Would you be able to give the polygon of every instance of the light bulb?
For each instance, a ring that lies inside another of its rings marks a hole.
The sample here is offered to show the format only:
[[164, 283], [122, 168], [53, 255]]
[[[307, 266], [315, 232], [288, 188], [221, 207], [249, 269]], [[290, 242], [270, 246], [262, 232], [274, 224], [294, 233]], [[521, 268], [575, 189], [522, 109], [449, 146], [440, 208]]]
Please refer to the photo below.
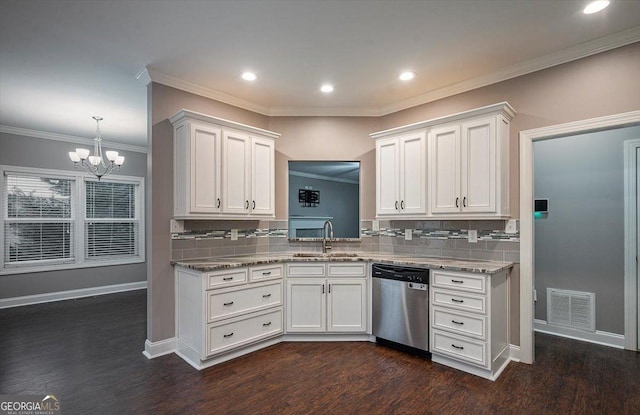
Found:
[[328, 84], [325, 84], [321, 86], [320, 90], [324, 93], [330, 93], [334, 91], [334, 87], [332, 85]]
[[106, 151], [105, 153], [108, 160], [112, 162], [116, 160], [118, 156], [118, 152], [116, 151]]
[[86, 160], [90, 153], [90, 150], [81, 148], [76, 148], [75, 151], [78, 156], [81, 160]]
[[415, 73], [413, 72], [407, 71], [409, 72], [404, 72], [399, 75], [399, 79], [403, 81], [407, 81], [412, 79], [415, 77]]
[[70, 152], [68, 153], [71, 160], [75, 163], [79, 162], [81, 160], [77, 153], [75, 152]]

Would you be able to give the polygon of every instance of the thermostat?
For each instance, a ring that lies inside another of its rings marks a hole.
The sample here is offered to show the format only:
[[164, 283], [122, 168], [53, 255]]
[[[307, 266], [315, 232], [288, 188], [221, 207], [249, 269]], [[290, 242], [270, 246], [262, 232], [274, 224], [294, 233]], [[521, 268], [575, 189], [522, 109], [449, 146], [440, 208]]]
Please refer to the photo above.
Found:
[[549, 207], [549, 199], [535, 199], [534, 202], [534, 213], [548, 213]]

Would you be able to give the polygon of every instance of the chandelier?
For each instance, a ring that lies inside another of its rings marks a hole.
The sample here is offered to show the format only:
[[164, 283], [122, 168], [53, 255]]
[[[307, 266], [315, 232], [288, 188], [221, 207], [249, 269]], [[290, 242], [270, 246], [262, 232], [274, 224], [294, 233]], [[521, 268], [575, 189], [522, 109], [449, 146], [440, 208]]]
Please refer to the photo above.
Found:
[[102, 142], [99, 122], [104, 119], [98, 115], [92, 117], [96, 122], [96, 136], [94, 139], [94, 148], [93, 155], [90, 154], [90, 150], [82, 148], [76, 148], [75, 151], [69, 152], [70, 159], [74, 162], [74, 166], [77, 168], [79, 163], [83, 167], [90, 173], [96, 176], [99, 181], [102, 177], [111, 173], [117, 167], [118, 171], [126, 158], [119, 155], [117, 151], [105, 151], [106, 159], [109, 162], [105, 162], [105, 158], [103, 155], [101, 142]]

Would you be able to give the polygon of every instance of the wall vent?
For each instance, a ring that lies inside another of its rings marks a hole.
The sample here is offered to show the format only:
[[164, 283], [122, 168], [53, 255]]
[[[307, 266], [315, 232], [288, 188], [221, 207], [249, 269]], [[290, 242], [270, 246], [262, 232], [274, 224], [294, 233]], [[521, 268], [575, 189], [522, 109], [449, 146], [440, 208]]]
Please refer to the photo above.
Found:
[[585, 331], [595, 332], [595, 293], [563, 290], [552, 288], [547, 288], [547, 323], [553, 325], [568, 327]]

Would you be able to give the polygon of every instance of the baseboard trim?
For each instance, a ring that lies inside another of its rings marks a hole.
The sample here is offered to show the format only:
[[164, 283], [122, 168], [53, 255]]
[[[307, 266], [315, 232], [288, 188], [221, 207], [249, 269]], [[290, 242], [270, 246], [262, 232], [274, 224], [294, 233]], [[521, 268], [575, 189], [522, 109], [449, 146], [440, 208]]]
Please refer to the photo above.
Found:
[[625, 336], [623, 335], [597, 330], [593, 333], [573, 329], [559, 326], [549, 325], [546, 321], [536, 319], [534, 322], [534, 331], [543, 333], [592, 343], [616, 348], [621, 349], [625, 349]]
[[521, 351], [520, 346], [511, 344], [509, 345], [510, 355], [510, 360], [517, 362], [520, 362], [521, 358]]
[[126, 283], [72, 290], [47, 293], [25, 296], [0, 299], [0, 309], [45, 303], [72, 299], [86, 297], [143, 289], [147, 289], [147, 281], [139, 281], [141, 282]]
[[152, 342], [147, 339], [145, 342], [145, 350], [141, 353], [148, 359], [152, 359], [172, 353], [174, 353], [176, 349], [176, 338], [170, 338], [156, 342]]

